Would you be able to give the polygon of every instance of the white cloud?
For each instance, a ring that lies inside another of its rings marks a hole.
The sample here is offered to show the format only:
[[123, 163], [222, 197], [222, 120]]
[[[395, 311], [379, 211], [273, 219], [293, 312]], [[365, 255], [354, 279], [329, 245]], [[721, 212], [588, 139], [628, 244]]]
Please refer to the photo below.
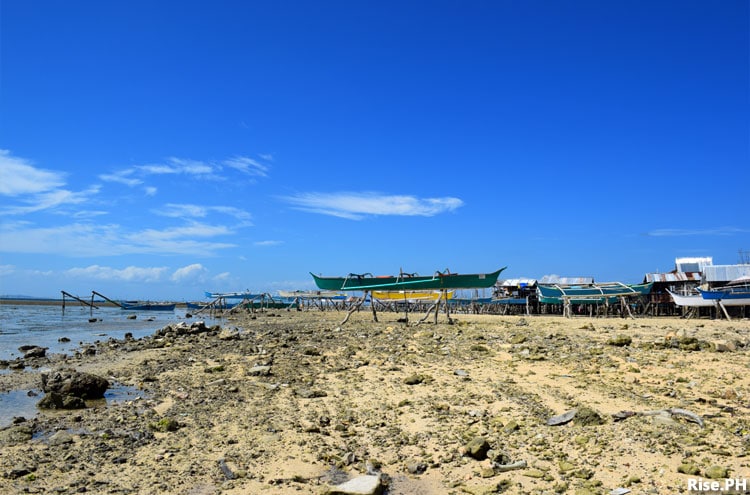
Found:
[[172, 281], [180, 283], [186, 283], [192, 281], [201, 281], [208, 272], [208, 270], [200, 264], [192, 264], [178, 269], [172, 274], [171, 279]]
[[180, 173], [190, 175], [209, 175], [215, 172], [216, 167], [210, 164], [195, 160], [176, 158], [178, 157], [170, 157], [168, 161], [172, 166], [175, 173]]
[[51, 210], [65, 205], [80, 204], [89, 201], [90, 197], [97, 194], [100, 190], [100, 186], [96, 185], [84, 191], [74, 192], [62, 189], [57, 189], [39, 193], [23, 200], [28, 206], [10, 206], [0, 210], [0, 213], [11, 215], [18, 215], [32, 213], [44, 210]]
[[231, 279], [231, 275], [230, 272], [223, 272], [212, 278], [216, 282], [223, 282], [227, 281]]
[[82, 268], [73, 268], [66, 271], [66, 275], [71, 277], [98, 280], [133, 282], [160, 282], [169, 268], [163, 267], [140, 267], [130, 266], [123, 269], [117, 269], [110, 267], [95, 265]]
[[268, 167], [248, 157], [238, 156], [224, 161], [223, 164], [228, 167], [233, 168], [251, 176], [255, 176], [266, 177], [268, 172]]
[[12, 156], [9, 151], [0, 149], [0, 194], [8, 196], [13, 196], [42, 193], [61, 187], [65, 184], [63, 173], [35, 168], [31, 163], [24, 159]]
[[0, 215], [23, 215], [45, 210], [53, 210], [65, 205], [78, 204], [86, 202], [100, 191], [100, 185], [92, 186], [83, 191], [76, 192], [60, 188], [65, 185], [63, 173], [39, 169], [34, 167], [24, 159], [11, 156], [9, 151], [0, 149], [0, 195], [17, 198], [18, 203], [13, 205], [4, 205], [0, 210]]
[[253, 244], [256, 246], [262, 247], [275, 246], [283, 244], [283, 241], [273, 240], [267, 240], [263, 241], [258, 241]]
[[15, 272], [16, 269], [14, 265], [0, 265], [0, 276], [7, 276]]
[[27, 222], [0, 224], [0, 252], [9, 252], [31, 254], [52, 254], [72, 256], [110, 256], [126, 254], [181, 254], [197, 256], [213, 256], [220, 250], [235, 247], [235, 244], [196, 240], [199, 238], [206, 238], [228, 234], [232, 232], [228, 227], [197, 224], [181, 227], [175, 227], [162, 230], [150, 229], [139, 231], [129, 231], [116, 224], [95, 224], [79, 223], [50, 227], [37, 227]]
[[111, 182], [120, 183], [132, 187], [142, 184], [144, 182], [140, 179], [131, 177], [135, 171], [134, 169], [127, 169], [116, 172], [109, 174], [101, 174], [98, 176], [100, 180], [107, 182]]
[[300, 210], [355, 220], [361, 219], [368, 215], [425, 216], [433, 216], [448, 211], [452, 211], [462, 206], [464, 201], [452, 197], [434, 198], [421, 198], [405, 195], [385, 195], [371, 192], [355, 193], [344, 192], [331, 194], [317, 193], [305, 193], [281, 198]]
[[153, 210], [153, 213], [163, 216], [177, 218], [204, 218], [213, 213], [218, 213], [223, 215], [230, 216], [243, 221], [249, 221], [252, 216], [248, 213], [235, 207], [225, 206], [203, 206], [191, 204], [180, 204], [170, 203], [165, 205], [157, 210]]
[[646, 233], [647, 236], [656, 237], [668, 237], [691, 236], [726, 236], [750, 232], [746, 229], [726, 226], [710, 229], [657, 229]]

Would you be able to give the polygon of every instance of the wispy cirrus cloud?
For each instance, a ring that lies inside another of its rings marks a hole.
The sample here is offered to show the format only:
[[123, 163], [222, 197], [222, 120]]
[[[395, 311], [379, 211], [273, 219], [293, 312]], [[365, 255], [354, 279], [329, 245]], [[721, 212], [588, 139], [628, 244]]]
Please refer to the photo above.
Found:
[[360, 220], [367, 216], [424, 216], [428, 217], [455, 210], [464, 204], [462, 200], [453, 197], [431, 198], [420, 198], [409, 195], [389, 195], [372, 192], [350, 192], [328, 193], [309, 192], [280, 198], [298, 210], [355, 220]]
[[163, 216], [175, 218], [205, 218], [214, 213], [235, 218], [242, 221], [244, 225], [249, 225], [251, 218], [250, 213], [235, 207], [227, 206], [209, 206], [189, 204], [168, 203], [157, 210], [153, 210], [153, 213]]
[[99, 174], [99, 179], [105, 182], [111, 182], [123, 184], [132, 187], [142, 184], [143, 182], [141, 179], [133, 177], [136, 169], [128, 169], [106, 174]]
[[65, 173], [36, 168], [30, 161], [19, 157], [12, 156], [8, 150], [0, 149], [0, 195], [11, 196], [42, 193], [57, 189], [65, 185]]
[[223, 161], [222, 163], [224, 166], [238, 170], [248, 175], [255, 176], [266, 177], [268, 173], [269, 167], [251, 158], [240, 156]]
[[262, 241], [258, 241], [254, 242], [254, 245], [260, 247], [268, 247], [277, 246], [283, 244], [283, 241], [275, 240], [266, 240]]
[[722, 227], [703, 229], [674, 229], [670, 228], [666, 229], [656, 229], [645, 233], [646, 236], [655, 237], [669, 237], [692, 236], [728, 236], [750, 232], [750, 230], [736, 227], [724, 226], [726, 227]]
[[67, 205], [81, 204], [87, 202], [101, 190], [100, 185], [94, 185], [82, 191], [72, 191], [62, 188], [66, 185], [64, 173], [36, 168], [28, 160], [13, 156], [6, 150], [0, 150], [0, 194], [15, 199], [16, 204], [7, 205], [0, 208], [0, 214], [8, 216], [23, 215], [46, 210], [55, 210]]
[[[249, 177], [267, 177], [271, 167], [258, 160], [245, 156], [238, 155], [224, 160], [216, 161], [205, 161], [174, 157], [169, 157], [160, 163], [136, 165], [109, 173], [99, 174], [99, 179], [106, 182], [119, 183], [131, 187], [143, 185], [147, 177], [165, 175], [182, 175], [202, 180], [214, 180], [219, 181], [228, 179], [223, 173], [230, 169], [237, 171]], [[147, 194], [153, 195], [156, 189], [145, 187]], [[267, 160], [261, 156], [261, 160]]]

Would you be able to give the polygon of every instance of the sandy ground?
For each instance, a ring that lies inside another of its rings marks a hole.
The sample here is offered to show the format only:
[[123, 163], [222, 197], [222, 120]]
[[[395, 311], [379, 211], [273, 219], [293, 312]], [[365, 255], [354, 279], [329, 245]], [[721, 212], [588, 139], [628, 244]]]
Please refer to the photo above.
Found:
[[[73, 411], [47, 411], [0, 431], [0, 493], [93, 493], [250, 494], [325, 493], [330, 486], [373, 469], [382, 472], [390, 494], [605, 493], [624, 487], [635, 493], [670, 494], [687, 493], [690, 479], [713, 477], [750, 478], [750, 321], [538, 317], [457, 315], [452, 325], [441, 314], [439, 324], [404, 325], [401, 314], [381, 313], [376, 324], [368, 312], [356, 313], [342, 326], [343, 313], [282, 311], [231, 317], [220, 332], [142, 338], [135, 342], [111, 341], [100, 345], [95, 355], [55, 359], [46, 366], [72, 368], [106, 377], [112, 382], [143, 390], [145, 398]], [[1, 390], [39, 387], [37, 372], [0, 374]], [[467, 454], [467, 445], [485, 440], [490, 451], [476, 459]], [[578, 412], [571, 422], [548, 426], [548, 419], [574, 409]], [[504, 465], [521, 465], [526, 467], [505, 471]]]

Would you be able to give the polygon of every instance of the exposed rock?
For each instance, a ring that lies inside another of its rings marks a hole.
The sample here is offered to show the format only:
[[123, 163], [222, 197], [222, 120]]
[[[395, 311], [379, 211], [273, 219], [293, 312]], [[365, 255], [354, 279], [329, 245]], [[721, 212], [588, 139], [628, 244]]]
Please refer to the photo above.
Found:
[[249, 376], [267, 376], [271, 374], [271, 366], [264, 366], [256, 365], [246, 371]]
[[374, 475], [364, 475], [352, 479], [342, 484], [331, 487], [326, 493], [328, 495], [379, 495], [383, 493], [384, 487], [380, 476]]
[[109, 386], [109, 382], [105, 379], [95, 375], [73, 371], [59, 371], [51, 374], [42, 373], [41, 378], [42, 390], [47, 393], [54, 392], [64, 395], [69, 395], [85, 399], [96, 399], [103, 398], [105, 392]]
[[729, 470], [723, 466], [713, 465], [707, 468], [706, 467], [704, 474], [706, 478], [711, 479], [724, 479], [729, 477]]
[[17, 425], [6, 429], [0, 430], [0, 445], [13, 445], [26, 442], [32, 439], [33, 431], [29, 425]]
[[61, 409], [65, 410], [80, 409], [86, 408], [85, 402], [82, 398], [71, 395], [54, 392], [49, 392], [37, 403], [37, 407], [43, 409]]
[[735, 343], [730, 341], [724, 340], [718, 340], [713, 342], [713, 346], [716, 352], [732, 352], [736, 351], [737, 347]]
[[632, 339], [630, 336], [622, 335], [618, 335], [607, 342], [608, 345], [618, 346], [622, 347], [623, 346], [630, 346], [632, 343]]
[[31, 345], [33, 346], [21, 346], [18, 350], [24, 353], [24, 359], [37, 358], [44, 357], [48, 348], [44, 347], [37, 346]]
[[466, 455], [467, 455], [477, 460], [483, 460], [487, 458], [487, 453], [491, 447], [485, 437], [474, 437], [465, 447]]

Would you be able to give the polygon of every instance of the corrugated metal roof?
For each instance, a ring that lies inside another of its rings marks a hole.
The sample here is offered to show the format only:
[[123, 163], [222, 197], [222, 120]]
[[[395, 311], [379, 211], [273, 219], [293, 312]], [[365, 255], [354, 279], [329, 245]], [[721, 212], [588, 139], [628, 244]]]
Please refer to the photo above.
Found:
[[741, 265], [720, 265], [706, 266], [703, 273], [703, 282], [729, 282], [741, 277], [750, 275], [750, 265], [746, 264]]
[[511, 279], [501, 280], [498, 284], [498, 286], [503, 287], [516, 287], [529, 286], [533, 286], [537, 284], [537, 279], [517, 278], [515, 279]]
[[539, 284], [547, 284], [570, 285], [589, 285], [594, 283], [594, 277], [560, 277], [556, 275], [546, 275], [539, 280]]
[[675, 268], [677, 272], [702, 272], [706, 266], [710, 266], [713, 265], [713, 261], [712, 257], [683, 257], [675, 259]]
[[650, 273], [645, 275], [644, 283], [657, 282], [664, 282], [669, 283], [674, 282], [701, 281], [701, 272], [670, 272], [668, 273]]

